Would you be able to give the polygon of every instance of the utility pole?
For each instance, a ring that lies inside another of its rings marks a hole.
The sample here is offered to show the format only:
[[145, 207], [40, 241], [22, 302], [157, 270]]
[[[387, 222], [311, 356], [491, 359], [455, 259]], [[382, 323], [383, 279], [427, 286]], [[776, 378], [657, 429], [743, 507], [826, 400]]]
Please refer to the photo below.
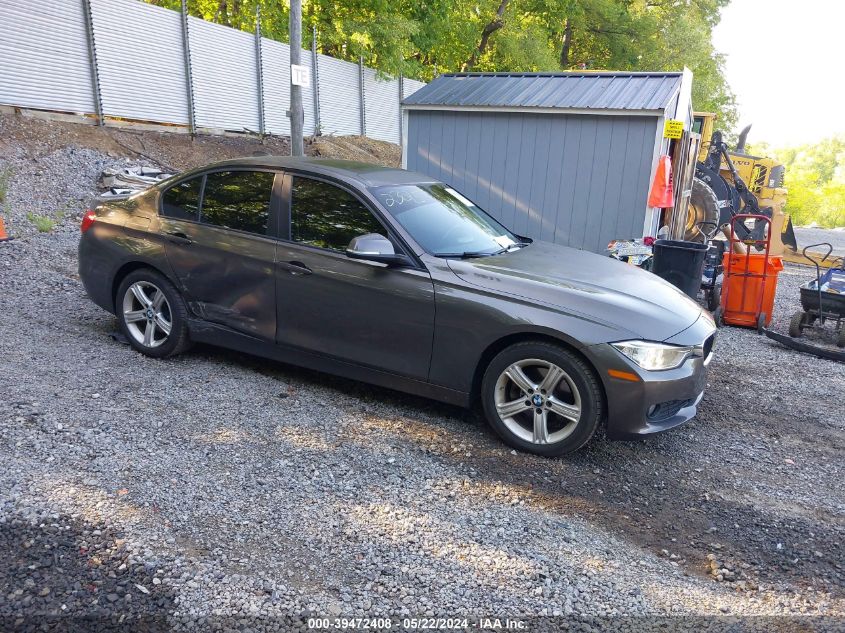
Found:
[[[291, 68], [290, 105], [289, 113], [291, 124], [291, 156], [303, 156], [304, 152], [303, 136], [304, 114], [302, 98], [302, 86], [294, 83], [294, 72]], [[302, 37], [301, 35], [302, 19], [301, 0], [290, 0], [289, 34], [291, 66], [300, 66]]]

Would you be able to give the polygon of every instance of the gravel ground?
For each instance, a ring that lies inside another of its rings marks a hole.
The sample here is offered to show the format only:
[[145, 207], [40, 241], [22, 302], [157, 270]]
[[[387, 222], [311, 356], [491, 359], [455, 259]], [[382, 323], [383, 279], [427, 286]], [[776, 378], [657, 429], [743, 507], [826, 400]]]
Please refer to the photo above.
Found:
[[[168, 362], [145, 358], [110, 338], [116, 321], [87, 300], [76, 273], [77, 220], [102, 164], [116, 159], [94, 150], [63, 151], [60, 185], [46, 187], [40, 165], [23, 150], [12, 158], [11, 211], [18, 218], [27, 204], [47, 212], [59, 203], [68, 209], [51, 233], [26, 232], [0, 248], [0, 392], [0, 622], [25, 627], [43, 618], [75, 616], [118, 628], [139, 620], [164, 631], [212, 624], [242, 630], [288, 630], [309, 616], [566, 616], [592, 619], [593, 629], [621, 630], [630, 616], [721, 616], [697, 623], [729, 622], [726, 616], [828, 616], [830, 620], [801, 621], [819, 631], [843, 627], [845, 609], [845, 499], [841, 456], [845, 445], [844, 366], [784, 349], [748, 330], [722, 329], [707, 391], [696, 420], [672, 432], [633, 444], [598, 439], [572, 457], [549, 460], [510, 451], [471, 413], [425, 400], [204, 346]], [[774, 327], [784, 331], [808, 268], [789, 266], [781, 275]], [[742, 620], [774, 631], [776, 620]]]

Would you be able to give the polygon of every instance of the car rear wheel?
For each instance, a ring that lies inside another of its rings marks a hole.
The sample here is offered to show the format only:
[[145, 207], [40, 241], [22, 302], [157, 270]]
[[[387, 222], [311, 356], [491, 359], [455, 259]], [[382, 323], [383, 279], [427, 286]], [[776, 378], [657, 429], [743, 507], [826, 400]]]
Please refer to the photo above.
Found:
[[576, 450], [588, 442], [598, 426], [603, 414], [601, 389], [592, 370], [583, 359], [562, 347], [547, 343], [527, 342], [513, 345], [500, 352], [490, 363], [482, 381], [482, 405], [489, 424], [505, 442], [517, 449], [545, 456], [559, 456]]
[[133, 272], [126, 276], [119, 286], [116, 299], [116, 311], [123, 333], [135, 349], [149, 356], [161, 358], [178, 354], [185, 350], [190, 344], [187, 331], [185, 305], [177, 290], [167, 279], [153, 270], [142, 269]]

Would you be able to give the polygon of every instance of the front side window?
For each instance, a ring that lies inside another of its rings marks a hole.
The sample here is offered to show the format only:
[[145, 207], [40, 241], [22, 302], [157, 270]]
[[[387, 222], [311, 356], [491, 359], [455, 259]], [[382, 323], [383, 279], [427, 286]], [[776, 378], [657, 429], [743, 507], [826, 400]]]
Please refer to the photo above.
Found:
[[255, 171], [224, 171], [211, 173], [207, 175], [203, 198], [201, 218], [202, 222], [220, 227], [263, 235], [267, 233], [270, 210], [270, 202], [275, 173]]
[[167, 217], [179, 220], [198, 220], [199, 203], [202, 180], [202, 175], [175, 185], [164, 192], [162, 203], [162, 214]]
[[517, 244], [519, 238], [455, 190], [443, 184], [430, 184], [390, 186], [376, 188], [371, 191], [384, 207], [427, 252], [437, 256], [474, 255], [488, 255], [504, 251]]
[[291, 196], [291, 236], [294, 241], [336, 251], [344, 252], [352, 238], [369, 233], [378, 233], [386, 236], [386, 231], [380, 223], [360, 201], [349, 193], [333, 185], [319, 181], [296, 176], [293, 180]]

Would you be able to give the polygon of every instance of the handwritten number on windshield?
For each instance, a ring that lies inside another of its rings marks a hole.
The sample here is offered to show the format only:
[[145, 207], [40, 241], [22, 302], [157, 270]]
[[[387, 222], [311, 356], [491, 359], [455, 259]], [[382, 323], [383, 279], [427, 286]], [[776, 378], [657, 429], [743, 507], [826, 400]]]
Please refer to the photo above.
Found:
[[379, 194], [385, 205], [389, 208], [396, 206], [401, 206], [407, 203], [411, 203], [415, 202], [415, 199], [411, 193], [398, 190], [393, 190], [388, 192]]

